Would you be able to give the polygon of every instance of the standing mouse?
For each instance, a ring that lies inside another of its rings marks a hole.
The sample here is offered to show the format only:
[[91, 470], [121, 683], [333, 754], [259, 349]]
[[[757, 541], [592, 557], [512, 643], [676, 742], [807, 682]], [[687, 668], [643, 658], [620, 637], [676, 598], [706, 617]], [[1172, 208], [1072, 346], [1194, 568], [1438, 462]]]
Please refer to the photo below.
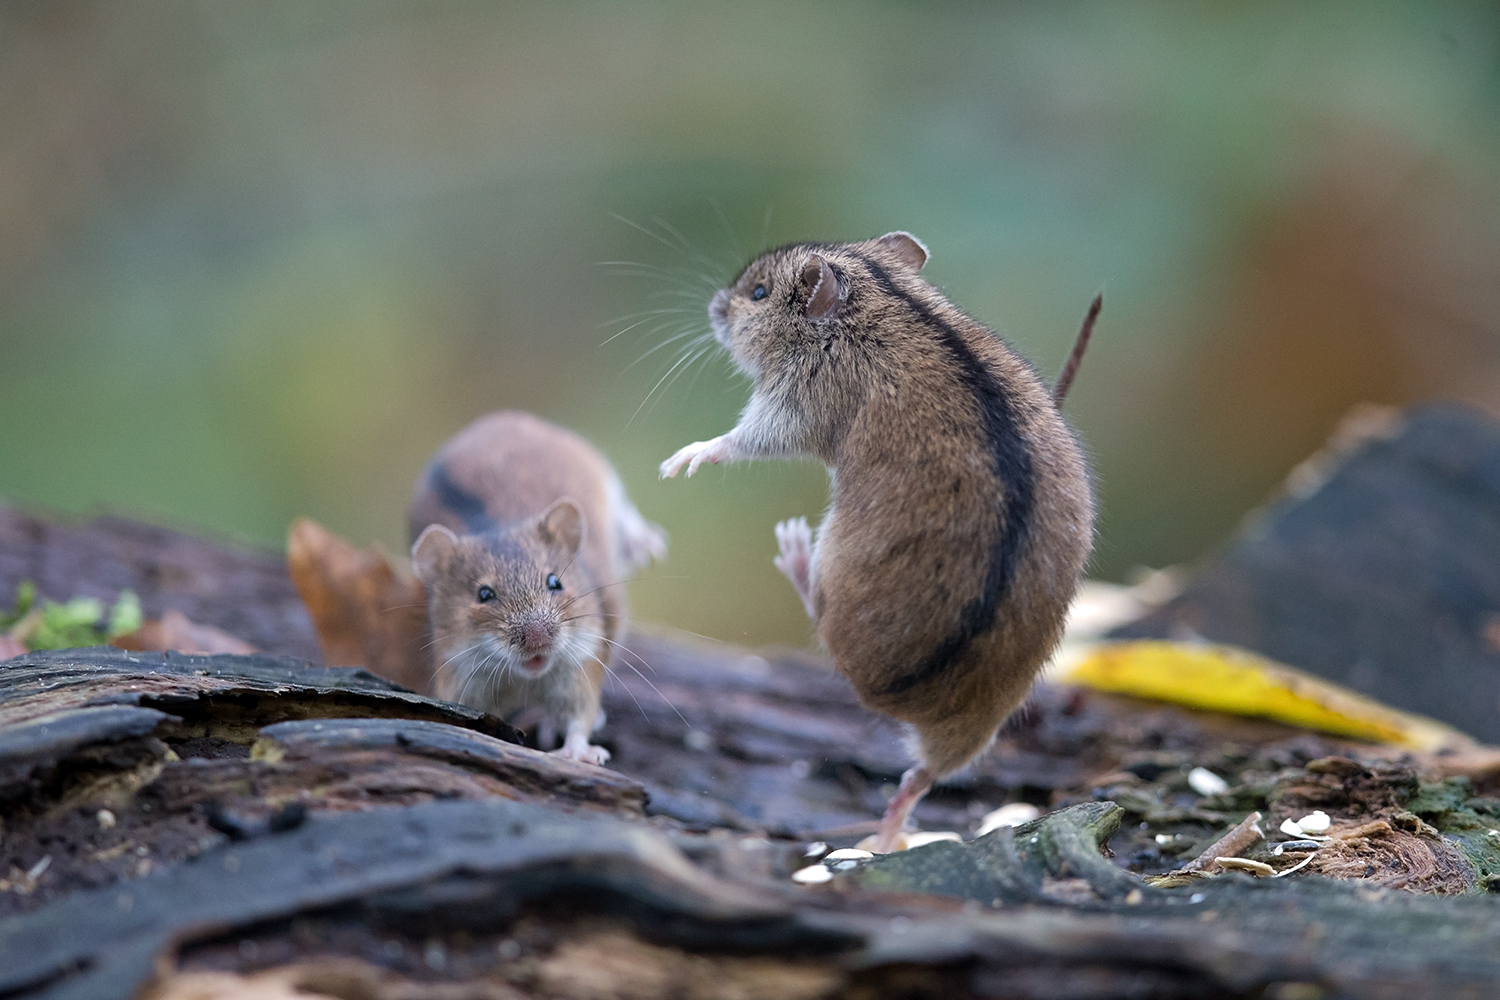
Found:
[[[767, 457], [816, 456], [829, 468], [833, 499], [815, 539], [803, 518], [777, 525], [778, 567], [794, 585], [828, 650], [865, 705], [910, 724], [916, 765], [906, 772], [879, 826], [875, 850], [893, 850], [911, 810], [937, 779], [965, 765], [991, 743], [1001, 723], [1020, 703], [1057, 643], [1092, 544], [1094, 504], [1084, 457], [1055, 400], [1032, 367], [985, 326], [958, 310], [918, 274], [929, 256], [924, 245], [908, 233], [896, 232], [863, 243], [791, 245], [762, 254], [713, 297], [708, 311], [714, 335], [754, 384], [737, 426], [720, 437], [686, 446], [660, 466], [663, 478], [710, 463]], [[1070, 380], [1088, 327], [1065, 375]]]
[[503, 717], [529, 705], [541, 708], [548, 723], [566, 726], [561, 756], [598, 765], [608, 760], [608, 751], [588, 742], [599, 718], [601, 685], [625, 627], [626, 613], [620, 585], [631, 573], [667, 553], [663, 530], [645, 520], [628, 498], [610, 463], [582, 437], [525, 412], [503, 410], [479, 418], [443, 446], [418, 479], [410, 511], [413, 569], [427, 591], [435, 660], [435, 693]]

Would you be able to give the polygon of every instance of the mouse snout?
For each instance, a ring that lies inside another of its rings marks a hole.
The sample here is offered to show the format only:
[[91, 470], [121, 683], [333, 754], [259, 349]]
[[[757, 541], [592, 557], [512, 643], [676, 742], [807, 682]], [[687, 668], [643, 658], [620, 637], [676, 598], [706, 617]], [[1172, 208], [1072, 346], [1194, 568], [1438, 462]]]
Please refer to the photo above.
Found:
[[728, 289], [720, 289], [711, 300], [708, 311], [712, 329], [715, 337], [721, 344], [725, 344], [728, 327], [727, 309], [730, 294]]
[[528, 654], [537, 654], [545, 652], [553, 643], [558, 633], [558, 624], [549, 616], [540, 612], [533, 612], [526, 615], [516, 626], [514, 638], [517, 644]]

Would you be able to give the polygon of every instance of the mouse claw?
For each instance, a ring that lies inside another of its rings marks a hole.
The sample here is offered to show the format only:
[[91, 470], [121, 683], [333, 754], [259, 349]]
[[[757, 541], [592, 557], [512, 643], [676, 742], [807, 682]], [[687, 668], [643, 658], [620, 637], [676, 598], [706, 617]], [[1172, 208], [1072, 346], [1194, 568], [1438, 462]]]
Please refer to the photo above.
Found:
[[686, 476], [690, 478], [703, 463], [713, 464], [732, 459], [735, 454], [727, 439], [727, 435], [722, 435], [709, 441], [695, 442], [682, 448], [670, 458], [660, 465], [660, 478], [673, 478], [686, 464]]
[[703, 442], [697, 442], [681, 449], [659, 465], [659, 477], [663, 479], [674, 478], [684, 465], [691, 459], [694, 449], [702, 446]]

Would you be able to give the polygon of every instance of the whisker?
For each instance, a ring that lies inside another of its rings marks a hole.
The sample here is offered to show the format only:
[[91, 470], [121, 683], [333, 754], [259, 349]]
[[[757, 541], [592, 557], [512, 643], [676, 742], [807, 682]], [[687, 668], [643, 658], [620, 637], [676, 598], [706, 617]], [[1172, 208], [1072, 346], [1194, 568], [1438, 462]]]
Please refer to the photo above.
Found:
[[[599, 347], [604, 347], [620, 337], [655, 319], [663, 312], [678, 312], [685, 313], [689, 310], [684, 309], [680, 310], [671, 310], [655, 311], [651, 314], [637, 320], [600, 343]], [[634, 318], [627, 316], [603, 325], [610, 326], [619, 321]]]
[[[650, 229], [620, 214], [612, 212], [608, 214], [617, 221], [631, 227], [675, 252], [687, 254], [683, 247], [674, 244], [664, 237]], [[653, 222], [660, 224], [659, 220], [653, 217]], [[664, 226], [670, 231], [670, 227]]]
[[708, 330], [698, 331], [697, 323], [693, 326], [664, 340], [644, 353], [623, 370], [628, 371], [654, 354], [686, 338], [692, 337], [686, 343], [680, 345], [680, 349], [687, 351], [695, 350], [712, 337], [712, 331]]
[[735, 247], [737, 256], [744, 257], [743, 247], [738, 234], [730, 222], [722, 204], [717, 198], [711, 198], [710, 204], [718, 218], [724, 227]]
[[[611, 273], [634, 274], [667, 278], [682, 282], [695, 281], [717, 285], [715, 277], [698, 268], [657, 264], [648, 262], [621, 260], [598, 261], [599, 266], [615, 269]], [[652, 233], [647, 234], [662, 242], [661, 237]], [[669, 247], [678, 253], [682, 251], [663, 241]], [[627, 223], [636, 228], [641, 228], [631, 223]]]
[[[691, 725], [677, 708], [660, 690], [649, 677], [648, 677], [628, 659], [624, 659], [624, 664], [634, 671], [678, 717], [685, 725], [692, 729]], [[590, 633], [580, 629], [580, 633], [591, 636], [616, 647], [638, 660], [649, 669], [655, 670], [641, 656], [622, 644], [596, 633]]]
[[653, 216], [652, 221], [679, 241], [682, 250], [690, 259], [694, 259], [708, 267], [721, 271], [724, 269], [722, 262], [715, 260], [700, 250], [683, 234], [669, 223], [659, 216]]
[[439, 666], [444, 667], [451, 665], [455, 659], [468, 654], [480, 648], [485, 643], [482, 637], [479, 641], [463, 650], [455, 653], [445, 659]]
[[684, 361], [680, 359], [671, 366], [652, 388], [627, 423], [626, 428], [629, 428], [658, 390], [670, 377], [676, 371], [681, 367]]
[[[709, 344], [695, 349], [689, 354], [685, 354], [674, 367], [673, 371], [668, 373], [672, 376], [667, 383], [668, 389], [699, 361], [713, 350], [713, 345]], [[657, 396], [658, 401], [665, 396]]]
[[[611, 667], [596, 655], [592, 653], [586, 653], [588, 657], [599, 663], [609, 676], [617, 681], [622, 689], [630, 696], [645, 720], [649, 723], [650, 719], [642, 704], [626, 684], [622, 681]], [[582, 669], [581, 662], [577, 668]]]
[[658, 627], [709, 641], [718, 644], [723, 644], [725, 640], [695, 632], [675, 626], [657, 622], [652, 622], [653, 627]]
[[559, 609], [560, 612], [565, 612], [569, 610], [575, 602], [589, 596], [611, 587], [623, 586], [630, 581], [625, 580], [621, 580], [610, 583], [603, 584], [591, 590], [571, 596]]
[[618, 641], [610, 639], [602, 635], [596, 635], [597, 638], [618, 648], [633, 657], [640, 663], [655, 674], [655, 669], [646, 660], [633, 650]]
[[[694, 389], [698, 380], [707, 369], [713, 356], [711, 349], [700, 352], [699, 361], [705, 362], [698, 366], [688, 387], [690, 393]], [[696, 362], [688, 366], [691, 369]]]

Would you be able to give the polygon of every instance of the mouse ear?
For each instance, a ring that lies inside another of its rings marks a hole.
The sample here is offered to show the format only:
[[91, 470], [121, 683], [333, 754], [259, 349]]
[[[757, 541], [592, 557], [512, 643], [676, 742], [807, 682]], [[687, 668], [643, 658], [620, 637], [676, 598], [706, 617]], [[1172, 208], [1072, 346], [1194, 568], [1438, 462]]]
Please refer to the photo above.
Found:
[[545, 544], [560, 546], [566, 550], [567, 558], [572, 559], [581, 545], [584, 528], [583, 512], [576, 502], [568, 498], [563, 498], [554, 503], [538, 520], [538, 533]]
[[924, 244], [911, 234], [904, 231], [895, 231], [881, 237], [874, 242], [892, 252], [907, 266], [915, 270], [921, 270], [929, 258], [928, 251]]
[[443, 525], [433, 524], [426, 527], [412, 546], [411, 555], [414, 574], [430, 590], [442, 567], [458, 544], [456, 533]]
[[832, 268], [821, 255], [815, 253], [810, 255], [801, 272], [800, 283], [807, 296], [802, 311], [809, 319], [820, 320], [827, 319], [834, 315], [842, 300], [837, 278]]

